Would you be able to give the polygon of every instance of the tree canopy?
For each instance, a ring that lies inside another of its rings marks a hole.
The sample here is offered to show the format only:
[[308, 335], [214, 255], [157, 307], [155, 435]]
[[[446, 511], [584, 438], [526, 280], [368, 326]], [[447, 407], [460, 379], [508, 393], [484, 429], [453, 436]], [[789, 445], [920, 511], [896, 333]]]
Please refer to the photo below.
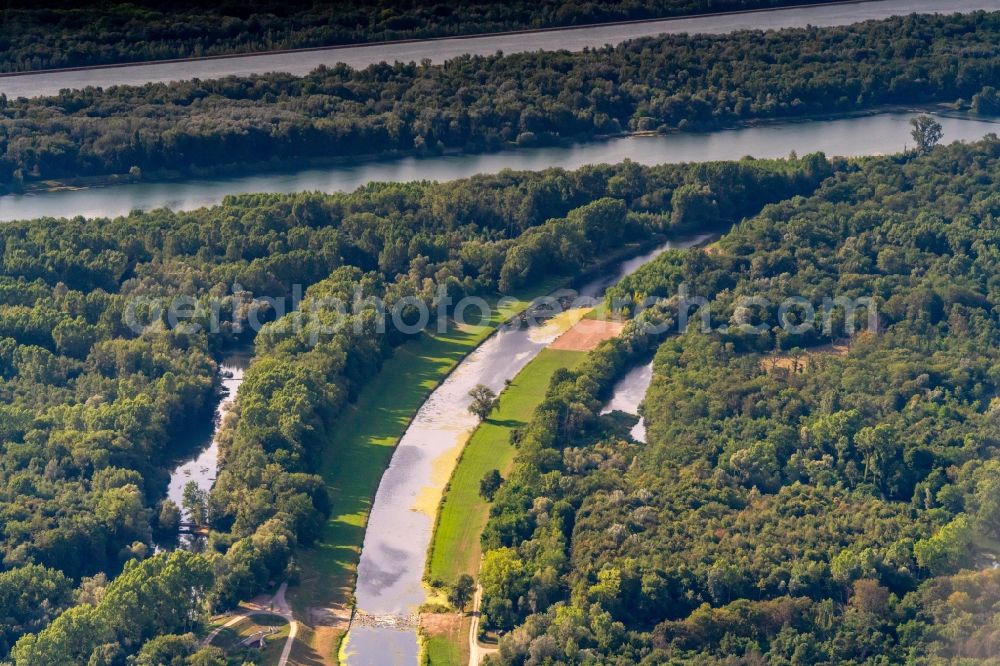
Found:
[[83, 5], [46, 1], [7, 0], [0, 11], [0, 21], [5, 39], [0, 55], [0, 72], [23, 71], [229, 54], [513, 30], [578, 25], [610, 21], [644, 19], [714, 12], [749, 10], [800, 4], [816, 4], [816, 0], [651, 0], [625, 2], [575, 3], [552, 0], [541, 2], [467, 0], [461, 3], [373, 0], [349, 3], [260, 0], [251, 3], [228, 1], [208, 4], [190, 1], [128, 0]]
[[[343, 320], [321, 305], [334, 296], [352, 305], [355, 289], [391, 304], [406, 296], [433, 306], [441, 288], [455, 300], [466, 294], [496, 295], [513, 262], [533, 280], [552, 275], [573, 276], [598, 264], [604, 253], [636, 249], [673, 230], [670, 193], [688, 183], [715, 191], [721, 221], [735, 221], [780, 198], [811, 192], [827, 175], [846, 165], [816, 155], [801, 159], [648, 167], [632, 164], [481, 176], [450, 183], [373, 184], [350, 194], [248, 195], [228, 198], [220, 206], [188, 212], [158, 210], [111, 219], [34, 220], [0, 225], [0, 558], [0, 598], [6, 575], [24, 589], [0, 624], [2, 655], [25, 633], [41, 637], [50, 620], [63, 617], [59, 632], [81, 631], [115, 643], [87, 610], [73, 607], [68, 589], [86, 586], [85, 598], [95, 600], [95, 576], [111, 578], [152, 556], [155, 536], [170, 536], [179, 518], [176, 506], [164, 501], [168, 468], [192, 446], [191, 422], [210, 420], [218, 381], [216, 359], [227, 345], [255, 341], [255, 355], [219, 441], [223, 464], [211, 494], [188, 492], [184, 505], [212, 530], [204, 554], [213, 578], [199, 597], [211, 608], [226, 608], [293, 573], [295, 548], [314, 540], [330, 507], [324, 483], [315, 475], [319, 457], [340, 414], [397, 346], [411, 335], [390, 325], [381, 333], [372, 306], [360, 305]], [[126, 640], [122, 658], [137, 654], [148, 635]], [[105, 642], [81, 644], [78, 656], [105, 651]], [[169, 306], [182, 298], [187, 315], [172, 321]], [[546, 243], [546, 253], [514, 251]], [[23, 655], [45, 655], [41, 648], [25, 647]], [[170, 630], [182, 635], [196, 625]], [[287, 305], [298, 292], [297, 310]]]
[[[625, 338], [605, 343], [579, 370], [555, 375], [544, 401], [519, 439], [517, 464], [498, 492], [483, 540], [483, 607], [486, 625], [507, 630], [496, 663], [560, 662], [725, 664], [734, 658], [771, 663], [934, 663], [935, 659], [976, 662], [990, 656], [1000, 577], [990, 563], [997, 537], [1000, 350], [997, 181], [1000, 176], [1000, 142], [994, 136], [976, 145], [939, 146], [926, 153], [862, 160], [829, 178], [814, 194], [773, 204], [729, 232], [709, 251], [671, 251], [626, 278], [607, 298], [638, 302], [648, 296], [659, 300], [628, 324]], [[789, 334], [777, 321], [776, 304], [793, 295], [815, 303], [833, 294], [874, 297], [878, 316], [874, 330], [862, 325], [839, 352], [828, 343], [842, 332]], [[636, 443], [599, 411], [615, 378], [650, 352], [656, 348], [653, 380], [642, 407], [649, 444]], [[712, 327], [650, 334], [649, 324], [678, 318], [677, 286], [683, 282], [691, 293], [707, 297]], [[761, 334], [748, 334], [730, 325], [740, 296], [767, 297]]]
[[[918, 15], [839, 27], [708, 35], [669, 35], [632, 40], [617, 46], [577, 52], [544, 52], [456, 58], [442, 65], [415, 63], [378, 64], [358, 71], [342, 65], [320, 68], [305, 77], [276, 74], [68, 91], [52, 97], [9, 100], [0, 105], [0, 188], [15, 190], [37, 181], [129, 173], [134, 165], [145, 180], [165, 175], [215, 173], [225, 165], [240, 170], [364, 155], [396, 155], [409, 152], [472, 151], [590, 139], [630, 131], [719, 128], [753, 120], [818, 116], [890, 105], [966, 101], [980, 94], [979, 109], [988, 108], [986, 88], [995, 86], [1000, 57], [993, 46], [1000, 40], [1000, 12], [962, 15]], [[696, 204], [704, 192], [688, 191], [677, 196], [700, 215], [712, 214]]]

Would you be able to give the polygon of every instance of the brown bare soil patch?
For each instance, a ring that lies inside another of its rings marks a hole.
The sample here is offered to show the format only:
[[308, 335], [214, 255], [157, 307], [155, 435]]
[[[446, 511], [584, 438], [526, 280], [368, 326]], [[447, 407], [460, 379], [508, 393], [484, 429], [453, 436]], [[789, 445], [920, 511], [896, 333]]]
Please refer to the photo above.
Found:
[[770, 355], [761, 359], [760, 366], [763, 370], [770, 372], [777, 370], [789, 373], [798, 372], [804, 372], [808, 369], [810, 359], [826, 355], [844, 356], [849, 352], [849, 345], [841, 340], [833, 343], [803, 350], [798, 354], [783, 353]]
[[616, 321], [606, 321], [583, 319], [559, 337], [550, 345], [550, 349], [574, 351], [593, 351], [601, 342], [618, 336], [624, 327], [624, 322]]
[[465, 615], [457, 613], [422, 613], [420, 616], [420, 628], [432, 635], [442, 635], [452, 633], [461, 630], [465, 623]]
[[288, 662], [291, 666], [334, 666], [339, 663], [337, 653], [341, 638], [350, 626], [351, 608], [345, 605], [340, 604], [328, 607], [310, 607], [305, 609], [304, 617], [299, 617], [299, 633], [294, 643]]

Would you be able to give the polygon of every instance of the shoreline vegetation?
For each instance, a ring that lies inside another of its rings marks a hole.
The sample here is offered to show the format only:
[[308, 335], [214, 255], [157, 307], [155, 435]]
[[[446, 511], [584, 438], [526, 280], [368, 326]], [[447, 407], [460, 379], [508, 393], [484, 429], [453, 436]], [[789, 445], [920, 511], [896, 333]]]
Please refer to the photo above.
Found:
[[[126, 173], [70, 178], [26, 183], [22, 190], [7, 194], [23, 195], [102, 188], [119, 185], [149, 183], [176, 183], [202, 177], [212, 177], [225, 179], [259, 175], [264, 176], [288, 173], [291, 168], [295, 171], [330, 167], [363, 165], [372, 163], [410, 158], [464, 155], [490, 155], [509, 150], [532, 149], [513, 142], [497, 148], [480, 152], [470, 152], [457, 148], [433, 152], [413, 150], [398, 150], [383, 154], [376, 153], [333, 157], [272, 161], [254, 164], [224, 164], [216, 167], [186, 172], [175, 171], [143, 173], [139, 177]], [[640, 138], [680, 134], [704, 134], [758, 127], [768, 127], [874, 116], [889, 113], [903, 113], [947, 115], [954, 113], [956, 117], [987, 121], [995, 120], [1000, 126], [1000, 115], [971, 113], [971, 106], [945, 102], [932, 104], [912, 105], [887, 105], [877, 108], [784, 118], [750, 119], [733, 124], [709, 129], [684, 130], [668, 128], [598, 135], [586, 140], [567, 139], [534, 148], [563, 147], [622, 138]], [[842, 0], [846, 2], [868, 2], [877, 0]]]
[[506, 310], [496, 310], [490, 322], [462, 330], [452, 328], [445, 334], [424, 332], [417, 339], [403, 344], [360, 393], [358, 399], [344, 414], [325, 454], [319, 473], [327, 485], [331, 504], [336, 508], [324, 526], [321, 538], [315, 546], [299, 552], [300, 583], [289, 591], [290, 601], [300, 616], [309, 618], [314, 609], [335, 611], [327, 617], [338, 617], [332, 626], [313, 626], [312, 648], [318, 655], [329, 657], [346, 634], [343, 626], [351, 615], [357, 568], [369, 513], [382, 476], [400, 439], [426, 399], [455, 369], [465, 357], [498, 331], [501, 326], [529, 306], [532, 298], [547, 293], [562, 281], [557, 279], [534, 294], [520, 299]]
[[[492, 502], [481, 495], [479, 485], [484, 475], [495, 468], [503, 479], [507, 479], [516, 462], [518, 451], [511, 437], [532, 423], [539, 406], [547, 396], [556, 372], [575, 371], [593, 352], [545, 349], [523, 369], [500, 394], [497, 411], [479, 425], [464, 448], [452, 473], [436, 514], [433, 536], [428, 551], [425, 581], [439, 597], [464, 574], [479, 582], [482, 556], [480, 540], [487, 523]], [[467, 652], [469, 641], [469, 615], [461, 612], [459, 625], [464, 631], [441, 632], [420, 642], [422, 662], [434, 666], [461, 666], [454, 659], [455, 654]], [[470, 608], [468, 612], [478, 612], [479, 608]]]
[[[178, 28], [176, 36], [157, 2], [117, 2], [108, 7], [89, 7], [87, 25], [74, 24], [80, 13], [68, 8], [47, 8], [44, 3], [7, 3], [0, 15], [0, 26], [11, 35], [6, 53], [0, 51], [0, 77], [209, 60], [251, 56], [309, 52], [361, 46], [380, 46], [446, 39], [464, 39], [637, 23], [674, 18], [717, 16], [832, 4], [857, 4], [873, 0], [725, 0], [708, 3], [703, 0], [685, 2], [603, 3], [600, 8], [548, 3], [509, 3], [493, 8], [471, 2], [444, 10], [453, 16], [442, 14], [440, 5], [413, 3], [404, 11], [385, 2], [380, 15], [364, 13], [369, 2], [347, 11], [341, 6], [339, 17], [335, 7], [292, 2], [280, 5], [261, 1], [249, 17], [240, 8], [221, 5], [217, 11], [195, 14], [196, 5], [172, 7], [172, 19], [192, 26], [202, 22], [197, 37], [184, 35]], [[122, 36], [118, 40], [112, 30], [120, 30], [133, 20], [143, 20], [146, 36], [141, 45], [151, 57], [131, 57], [126, 48], [136, 48]], [[33, 10], [49, 24], [46, 49], [28, 42], [36, 28]], [[265, 38], [273, 44], [283, 39], [294, 47], [260, 48]], [[284, 36], [273, 36], [276, 27]], [[433, 20], [426, 14], [433, 9]]]
[[[454, 371], [464, 359], [528, 307], [534, 299], [587, 279], [650, 247], [663, 239], [620, 249], [573, 276], [554, 277], [520, 295], [503, 310], [495, 309], [489, 323], [458, 329], [452, 327], [444, 334], [425, 331], [415, 339], [403, 344], [362, 390], [357, 400], [340, 418], [338, 430], [325, 450], [319, 473], [327, 485], [331, 505], [337, 508], [327, 521], [321, 538], [314, 547], [300, 551], [298, 555], [299, 584], [289, 590], [290, 601], [301, 617], [309, 618], [319, 611], [329, 619], [336, 618], [328, 625], [313, 626], [308, 647], [298, 647], [300, 653], [319, 655], [330, 652], [331, 646], [339, 647], [346, 634], [344, 628], [353, 611], [353, 591], [369, 513], [382, 477], [400, 440], [426, 400]], [[576, 352], [548, 352], [570, 358]], [[462, 456], [471, 442], [462, 446]]]
[[[648, 425], [648, 444], [638, 445], [613, 430], [600, 412], [600, 386], [628, 348], [625, 341], [608, 342], [587, 360], [593, 367], [553, 379], [545, 402], [522, 433], [514, 468], [498, 491], [484, 536], [482, 621], [487, 630], [504, 630], [496, 663], [506, 666], [543, 653], [555, 663], [585, 652], [593, 659], [633, 663], [726, 664], [734, 658], [811, 663], [981, 662], [992, 657], [993, 615], [1000, 596], [1000, 573], [996, 571], [1000, 452], [996, 250], [999, 145], [995, 137], [974, 144], [943, 146], [900, 160], [873, 157], [828, 180], [811, 195], [779, 202], [732, 229], [707, 252], [663, 254], [608, 290], [607, 301], [672, 296], [681, 282], [711, 302], [712, 330], [690, 329], [657, 345], [652, 382], [642, 410]], [[825, 293], [827, 287], [840, 295], [875, 294], [878, 302], [877, 328], [855, 334], [846, 349], [823, 348], [840, 332], [766, 327], [760, 336], [725, 329], [737, 294], [751, 293], [770, 304], [761, 320], [771, 322], [782, 296]], [[638, 317], [677, 318], [677, 307], [666, 301]], [[777, 353], [791, 356], [792, 364], [764, 363]]]
[[[220, 205], [181, 213], [162, 209], [110, 219], [33, 220], [0, 224], [0, 383], [11, 401], [0, 403], [0, 432], [11, 455], [0, 457], [0, 510], [17, 529], [0, 542], [0, 554], [11, 569], [0, 575], [0, 593], [9, 582], [25, 600], [41, 594], [53, 602], [10, 609], [18, 624], [0, 628], [18, 666], [87, 662], [111, 643], [124, 658], [172, 641], [191, 653], [199, 649], [173, 635], [199, 630], [201, 612], [225, 610], [268, 589], [271, 581], [297, 581], [310, 574], [298, 557], [321, 538], [329, 517], [345, 510], [344, 501], [332, 501], [321, 472], [337, 466], [340, 452], [329, 445], [359, 396], [409, 337], [393, 327], [379, 333], [374, 305], [364, 299], [344, 323], [338, 312], [312, 307], [333, 297], [351, 303], [355, 290], [392, 304], [413, 297], [434, 311], [440, 285], [455, 299], [474, 294], [517, 293], [550, 279], [567, 279], [630, 246], [751, 215], [768, 203], [807, 192], [849, 163], [815, 154], [796, 159], [646, 167], [630, 163], [477, 177], [446, 183], [378, 183], [349, 194], [252, 194], [229, 197]], [[209, 497], [190, 498], [211, 528], [203, 552], [153, 552], [154, 536], [177, 509], [163, 500], [171, 434], [211, 398], [216, 367], [208, 352], [245, 336], [253, 329], [255, 354], [218, 442], [222, 464]], [[169, 304], [179, 296], [194, 307], [190, 321], [174, 328], [156, 306], [132, 329], [125, 314], [132, 303]], [[74, 581], [108, 575], [106, 603], [77, 602]], [[295, 293], [295, 284], [306, 290], [295, 313], [285, 315], [280, 303]], [[415, 410], [423, 397], [419, 390], [410, 396]], [[137, 595], [139, 606], [118, 603]], [[78, 625], [89, 629], [63, 640]]]
[[[596, 380], [602, 388], [597, 394], [604, 404], [607, 390], [636, 364], [647, 362], [651, 351], [644, 346], [636, 346], [628, 339], [633, 331], [591, 351], [545, 349], [522, 369], [498, 396], [496, 411], [478, 425], [460, 453], [438, 505], [425, 570], [424, 578], [435, 598], [444, 598], [446, 590], [465, 574], [478, 581], [482, 556], [480, 541], [494, 500], [483, 495], [480, 485], [486, 474], [494, 470], [499, 473], [501, 481], [507, 477], [516, 462], [518, 452], [516, 440], [533, 421], [540, 406], [547, 398], [556, 373], [576, 371], [581, 364], [588, 363], [595, 373], [590, 379]], [[432, 664], [452, 664], [454, 653], [468, 651], [468, 617], [462, 612], [460, 626], [467, 630], [438, 632], [420, 644], [422, 657]], [[625, 359], [609, 364], [594, 362], [595, 358], [608, 356], [610, 349], [624, 350]], [[608, 303], [603, 301], [584, 315], [583, 319], [607, 315]], [[700, 245], [685, 251], [703, 251], [708, 245]], [[432, 613], [441, 613], [441, 608], [433, 605]]]
[[[386, 489], [434, 529], [399, 588], [423, 581], [428, 600], [417, 617], [363, 616], [365, 626], [416, 627], [421, 663], [486, 658], [492, 666], [567, 663], [680, 666], [993, 663], [1000, 638], [1000, 139], [991, 125], [903, 115], [676, 141], [641, 137], [919, 109], [1000, 121], [1000, 10], [962, 14], [917, 14], [836, 27], [653, 36], [595, 48], [316, 69], [303, 77], [280, 73], [61, 91], [50, 97], [0, 99], [0, 194], [250, 173], [410, 156], [467, 154], [614, 139], [605, 146], [512, 155], [533, 167], [615, 154], [706, 157], [703, 146], [719, 143], [745, 159], [646, 166], [633, 162], [480, 174], [449, 181], [369, 182], [351, 192], [245, 193], [193, 210], [139, 210], [113, 217], [41, 217], [0, 224], [0, 664], [16, 666], [232, 666], [262, 659], [318, 666], [337, 664], [355, 611], [353, 597], [364, 540], [392, 527], [368, 520], [383, 477], [398, 452]], [[54, 0], [8, 0], [0, 11], [0, 70], [268, 49], [646, 17], [657, 13], [799, 4], [798, 0], [433, 1], [114, 0], [86, 5]], [[495, 340], [504, 375], [471, 390], [473, 419], [458, 398], [479, 381], [479, 355], [446, 394], [428, 398], [472, 352], [539, 295], [567, 285], [604, 293], [596, 309], [537, 306], [542, 333]], [[215, 418], [222, 351], [252, 340], [253, 358], [213, 439], [220, 464], [190, 463], [213, 484], [167, 485], [193, 422]], [[445, 400], [468, 432], [428, 439], [418, 483], [388, 483], [410, 469], [399, 443], [423, 405], [433, 411]], [[646, 441], [630, 436], [635, 417], [601, 409], [623, 373], [653, 358], [642, 414]], [[336, 182], [449, 174], [511, 162], [470, 157], [357, 169]], [[192, 186], [39, 199], [22, 209], [77, 212], [82, 198], [103, 211]], [[906, 150], [852, 159], [809, 151], [849, 135], [854, 152]], [[670, 249], [635, 255], [661, 241], [722, 231], [710, 245]], [[974, 143], [940, 142], [956, 130], [991, 133]], [[376, 586], [398, 560], [389, 555], [373, 568]], [[496, 306], [478, 322], [479, 298]], [[823, 13], [857, 17], [857, 7]]]
[[[549, 396], [550, 388], [557, 373], [576, 372], [585, 362], [601, 372], [587, 376], [607, 388], [630, 368], [629, 362], [618, 362], [607, 366], [592, 362], [591, 354], [607, 355], [608, 344], [593, 352], [545, 348], [518, 373], [499, 395], [496, 411], [479, 424], [460, 453], [438, 505], [425, 571], [425, 581], [439, 597], [464, 574], [478, 581], [482, 554], [480, 542], [493, 502], [482, 495], [479, 482], [492, 470], [498, 471], [502, 480], [508, 477], [517, 460], [518, 450], [514, 440], [533, 422], [539, 407]], [[465, 649], [470, 639], [467, 631], [442, 633], [420, 643], [422, 658], [432, 665], [452, 664], [452, 655]], [[585, 320], [607, 306], [603, 302], [584, 315]], [[617, 339], [609, 345], [615, 348], [628, 346], [629, 342]], [[629, 361], [642, 357], [649, 352], [628, 353]], [[463, 612], [461, 626], [467, 627], [466, 617]]]
[[477, 427], [459, 457], [437, 510], [433, 537], [429, 548], [425, 578], [433, 587], [440, 588], [454, 583], [461, 574], [469, 574], [478, 579], [479, 537], [485, 525], [490, 503], [479, 495], [479, 484], [484, 475], [492, 469], [497, 469], [503, 477], [508, 474], [516, 450], [510, 441], [511, 433], [529, 422], [536, 408], [543, 400], [553, 374], [560, 369], [574, 369], [588, 353], [580, 351], [545, 349], [523, 369], [500, 394], [497, 410]]
[[[665, 35], [582, 52], [543, 52], [456, 58], [442, 65], [415, 64], [375, 65], [359, 71], [345, 67], [321, 68], [303, 77], [277, 74], [70, 91], [51, 97], [0, 101], [0, 190], [18, 191], [34, 182], [59, 182], [86, 173], [101, 176], [128, 173], [134, 179], [158, 173], [207, 173], [228, 164], [261, 165], [261, 154], [276, 164], [320, 158], [418, 153], [486, 152], [509, 146], [543, 146], [634, 132], [695, 131], [738, 125], [751, 120], [785, 120], [896, 106], [908, 107], [946, 103], [969, 105], [978, 113], [997, 113], [998, 101], [992, 74], [1000, 59], [993, 46], [1000, 37], [1000, 12], [956, 15], [913, 15], [840, 27], [791, 29], [765, 33], [750, 31], [721, 35]], [[128, 113], [138, 105], [146, 110], [140, 117]]]

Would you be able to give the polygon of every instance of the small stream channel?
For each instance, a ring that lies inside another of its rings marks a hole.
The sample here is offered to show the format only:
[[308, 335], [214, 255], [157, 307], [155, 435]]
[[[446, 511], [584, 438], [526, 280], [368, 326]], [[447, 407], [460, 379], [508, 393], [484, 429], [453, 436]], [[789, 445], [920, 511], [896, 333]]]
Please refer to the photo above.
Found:
[[[180, 458], [171, 473], [167, 493], [168, 498], [182, 508], [183, 489], [189, 482], [195, 482], [201, 490], [209, 491], [214, 483], [218, 469], [218, 447], [217, 436], [225, 414], [234, 401], [245, 371], [252, 358], [252, 349], [241, 348], [228, 352], [219, 363], [219, 372], [221, 380], [220, 397], [215, 407], [211, 427], [195, 433], [192, 437], [195, 441], [185, 448], [188, 454]], [[187, 512], [183, 512], [183, 521], [188, 519]]]
[[[602, 414], [619, 411], [638, 416], [638, 407], [644, 399], [651, 382], [653, 362], [649, 362], [633, 368], [627, 373], [614, 385], [611, 397], [602, 410]], [[631, 430], [632, 437], [637, 441], [646, 442], [646, 429], [644, 420], [641, 416], [639, 420]]]

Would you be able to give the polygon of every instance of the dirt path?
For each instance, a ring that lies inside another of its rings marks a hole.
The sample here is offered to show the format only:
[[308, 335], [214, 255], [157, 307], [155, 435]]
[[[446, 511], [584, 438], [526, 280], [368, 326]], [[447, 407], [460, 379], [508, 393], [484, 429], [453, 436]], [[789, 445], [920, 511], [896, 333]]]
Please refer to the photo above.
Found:
[[277, 612], [289, 622], [289, 633], [281, 654], [278, 661], [278, 666], [286, 666], [294, 641], [298, 631], [298, 623], [294, 618], [292, 611], [286, 600], [285, 595], [287, 588], [287, 583], [282, 583], [278, 590], [272, 599], [272, 604], [276, 608]]
[[298, 629], [298, 623], [294, 618], [292, 611], [285, 598], [285, 593], [287, 589], [287, 583], [282, 583], [277, 591], [270, 600], [269, 607], [258, 606], [234, 616], [221, 625], [215, 628], [203, 639], [202, 644], [208, 646], [223, 629], [232, 626], [249, 617], [256, 615], [279, 615], [289, 622], [289, 633], [278, 662], [278, 666], [286, 666]]
[[477, 585], [476, 592], [474, 598], [472, 617], [469, 634], [470, 666], [479, 666], [484, 656], [498, 652], [498, 648], [488, 648], [480, 646], [477, 638], [480, 619], [481, 614], [480, 607], [482, 592], [481, 586]]

